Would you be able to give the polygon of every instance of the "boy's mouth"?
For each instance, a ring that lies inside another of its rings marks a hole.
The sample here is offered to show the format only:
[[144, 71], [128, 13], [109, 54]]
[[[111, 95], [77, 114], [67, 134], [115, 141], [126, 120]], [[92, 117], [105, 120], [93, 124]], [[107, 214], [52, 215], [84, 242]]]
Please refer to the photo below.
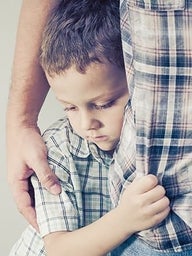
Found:
[[96, 142], [106, 141], [108, 138], [109, 137], [105, 135], [101, 135], [99, 136], [87, 136], [87, 138], [89, 141]]

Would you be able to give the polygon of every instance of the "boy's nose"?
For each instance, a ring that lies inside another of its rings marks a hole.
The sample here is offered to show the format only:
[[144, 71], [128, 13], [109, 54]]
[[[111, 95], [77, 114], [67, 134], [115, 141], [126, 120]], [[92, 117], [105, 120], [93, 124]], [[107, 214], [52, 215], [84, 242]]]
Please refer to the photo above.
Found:
[[84, 130], [89, 130], [98, 129], [99, 127], [99, 120], [97, 120], [94, 114], [89, 112], [83, 112], [85, 113], [81, 113], [81, 128]]

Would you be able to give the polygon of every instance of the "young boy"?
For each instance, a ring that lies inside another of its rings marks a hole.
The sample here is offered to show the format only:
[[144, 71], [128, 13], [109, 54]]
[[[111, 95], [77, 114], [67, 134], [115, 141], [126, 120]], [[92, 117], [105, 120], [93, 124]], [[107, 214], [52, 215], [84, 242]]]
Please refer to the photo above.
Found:
[[41, 51], [41, 63], [51, 87], [64, 108], [66, 116], [59, 120], [46, 130], [43, 136], [47, 146], [49, 164], [51, 168], [59, 178], [63, 190], [59, 196], [54, 196], [42, 187], [35, 175], [31, 179], [35, 194], [35, 203], [40, 234], [30, 225], [24, 232], [21, 238], [13, 247], [10, 256], [15, 255], [23, 256], [42, 255], [46, 254], [50, 256], [71, 255], [104, 255], [112, 250], [134, 233], [155, 225], [162, 221], [167, 215], [169, 211], [169, 202], [165, 195], [165, 190], [157, 184], [155, 176], [147, 176], [137, 180], [127, 187], [117, 207], [112, 210], [108, 189], [108, 170], [113, 158], [113, 153], [119, 141], [124, 111], [128, 98], [127, 86], [122, 53], [118, 11], [119, 5], [118, 1], [86, 1], [75, 0], [71, 1], [63, 1], [51, 16], [43, 35]]

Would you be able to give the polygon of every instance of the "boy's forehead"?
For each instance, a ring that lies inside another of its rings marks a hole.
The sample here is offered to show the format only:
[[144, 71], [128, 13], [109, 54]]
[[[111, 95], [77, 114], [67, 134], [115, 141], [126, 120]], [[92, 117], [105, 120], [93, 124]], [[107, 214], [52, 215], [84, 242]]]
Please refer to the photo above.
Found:
[[103, 101], [108, 100], [115, 97], [116, 99], [120, 95], [128, 90], [127, 87], [125, 72], [114, 65], [95, 64], [90, 66], [86, 71], [86, 73], [81, 73], [77, 71], [74, 67], [69, 69], [62, 73], [51, 77], [48, 76], [48, 80], [57, 98], [62, 101], [68, 103], [73, 101], [78, 98], [84, 100], [91, 101], [95, 101], [99, 100]]
[[126, 77], [125, 70], [120, 68], [117, 66], [113, 64], [107, 63], [108, 64], [94, 63], [87, 67], [86, 71], [82, 73], [77, 70], [74, 66], [58, 74], [54, 74], [53, 77], [46, 73], [47, 78], [51, 86], [57, 87], [66, 87], [71, 84], [71, 89], [74, 83], [77, 89], [79, 85], [80, 86], [87, 87], [87, 89], [91, 90], [95, 89], [102, 89], [104, 93], [109, 89], [114, 91], [119, 89], [122, 83], [126, 83]]

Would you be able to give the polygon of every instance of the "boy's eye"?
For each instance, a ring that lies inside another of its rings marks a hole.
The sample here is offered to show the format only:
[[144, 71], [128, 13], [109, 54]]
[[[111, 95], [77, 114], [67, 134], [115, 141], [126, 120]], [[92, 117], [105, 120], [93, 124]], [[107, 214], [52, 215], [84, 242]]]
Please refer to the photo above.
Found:
[[101, 105], [96, 105], [95, 103], [94, 107], [95, 109], [100, 110], [109, 108], [113, 106], [115, 102], [115, 100], [114, 100], [112, 101], [111, 101], [105, 104]]

